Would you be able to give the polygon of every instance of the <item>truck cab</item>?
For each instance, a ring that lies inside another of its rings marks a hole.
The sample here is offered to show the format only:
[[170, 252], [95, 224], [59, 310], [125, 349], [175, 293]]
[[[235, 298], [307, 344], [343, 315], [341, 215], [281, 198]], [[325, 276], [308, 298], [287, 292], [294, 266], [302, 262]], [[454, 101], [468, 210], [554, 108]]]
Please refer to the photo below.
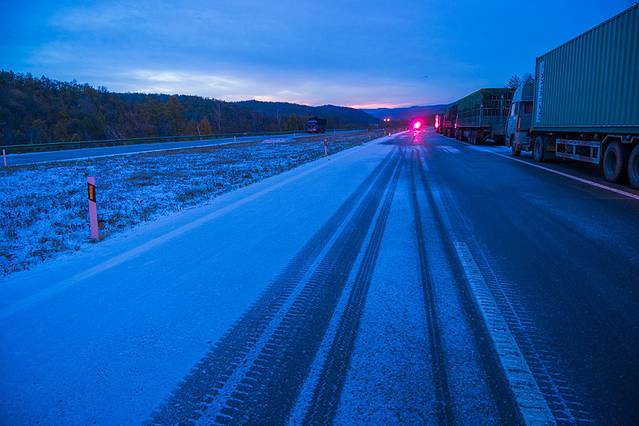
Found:
[[306, 124], [306, 131], [309, 133], [325, 133], [327, 124], [327, 120], [322, 118], [314, 117], [310, 117]]
[[512, 148], [514, 154], [518, 154], [522, 150], [529, 151], [531, 147], [530, 131], [532, 123], [533, 102], [534, 94], [534, 85], [533, 81], [529, 80], [519, 85], [514, 94], [510, 112], [506, 126], [506, 144]]

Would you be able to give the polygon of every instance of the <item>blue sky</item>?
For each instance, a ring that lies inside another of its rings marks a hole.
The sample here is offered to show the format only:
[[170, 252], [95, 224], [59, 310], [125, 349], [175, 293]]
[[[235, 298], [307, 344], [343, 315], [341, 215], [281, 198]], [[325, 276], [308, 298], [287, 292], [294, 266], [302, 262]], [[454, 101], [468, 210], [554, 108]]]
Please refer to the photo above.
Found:
[[74, 80], [107, 87], [111, 90], [192, 94], [231, 100], [251, 99], [288, 101], [316, 105], [329, 103], [356, 106], [402, 106], [420, 104], [448, 103], [480, 87], [503, 86], [510, 75], [533, 71], [535, 57], [581, 33], [630, 6], [633, 1], [625, 0], [451, 1], [412, 0], [326, 1], [253, 0], [183, 1], [144, 0], [135, 2], [62, 0], [46, 2], [5, 0], [0, 7], [0, 68], [63, 80]]

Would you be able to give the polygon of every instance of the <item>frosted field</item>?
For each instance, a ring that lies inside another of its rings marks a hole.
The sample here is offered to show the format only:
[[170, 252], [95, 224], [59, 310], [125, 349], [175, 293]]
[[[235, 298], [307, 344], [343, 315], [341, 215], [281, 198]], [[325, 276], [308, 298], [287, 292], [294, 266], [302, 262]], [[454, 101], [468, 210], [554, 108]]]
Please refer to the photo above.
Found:
[[[102, 239], [138, 224], [184, 208], [205, 203], [221, 194], [290, 169], [323, 156], [323, 136], [308, 136], [290, 140], [267, 139], [263, 141], [221, 146], [137, 154], [17, 167], [0, 170], [0, 221], [2, 228], [0, 235], [0, 276], [25, 269], [60, 253], [78, 250], [85, 244], [90, 244], [88, 237], [88, 216], [86, 176], [94, 176], [96, 180], [100, 235]], [[344, 135], [329, 136], [329, 154], [353, 147], [380, 135], [364, 132]]]

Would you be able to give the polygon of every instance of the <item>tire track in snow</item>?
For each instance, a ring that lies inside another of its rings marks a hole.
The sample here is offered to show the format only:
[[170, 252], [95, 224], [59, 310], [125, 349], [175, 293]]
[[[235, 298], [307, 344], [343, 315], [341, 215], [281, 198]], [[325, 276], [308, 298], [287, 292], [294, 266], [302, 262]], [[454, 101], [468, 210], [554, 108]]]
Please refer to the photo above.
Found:
[[421, 219], [424, 238], [424, 249], [428, 257], [428, 270], [431, 278], [432, 298], [437, 308], [436, 312], [441, 329], [441, 347], [444, 353], [446, 372], [448, 378], [452, 423], [457, 424], [475, 423], [478, 416], [482, 416], [484, 425], [508, 423], [512, 415], [500, 401], [508, 398], [498, 384], [498, 372], [486, 367], [493, 365], [490, 361], [491, 354], [484, 348], [485, 333], [479, 331], [477, 326], [478, 320], [464, 293], [465, 288], [464, 277], [445, 231], [438, 211], [428, 197], [429, 188], [426, 183], [431, 184], [426, 153], [422, 159], [421, 152], [428, 152], [427, 147], [421, 145], [416, 164], [421, 178], [416, 180], [417, 189], [417, 199], [422, 209]]
[[308, 424], [329, 424], [333, 422], [338, 406], [360, 324], [366, 298], [378, 256], [379, 250], [404, 160], [404, 153], [402, 149], [402, 158], [395, 171], [390, 185], [378, 214], [354, 281], [341, 318], [333, 318], [339, 320], [339, 325], [332, 336], [328, 336], [332, 343], [327, 353], [317, 355], [325, 357], [322, 363], [323, 367], [316, 381], [310, 402], [302, 401], [298, 404], [306, 407], [299, 407], [289, 420], [291, 424], [303, 423]]
[[[550, 337], [537, 327], [524, 303], [514, 283], [503, 278], [504, 274], [499, 269], [500, 259], [495, 259], [488, 248], [480, 241], [473, 237], [471, 224], [448, 189], [442, 187], [441, 194], [437, 194], [440, 204], [445, 206], [459, 222], [455, 226], [463, 235], [464, 243], [477, 267], [518, 346], [557, 424], [591, 424], [595, 422], [584, 392], [568, 381], [571, 366], [559, 356], [556, 345]], [[535, 166], [535, 164], [495, 152], [494, 148], [462, 145], [472, 149], [490, 153]], [[533, 209], [532, 214], [538, 214]]]
[[[570, 367], [561, 360], [548, 336], [538, 329], [514, 288], [513, 284], [502, 278], [502, 274], [497, 269], [498, 261], [492, 258], [489, 250], [478, 241], [469, 237], [467, 244], [467, 248], [476, 262], [480, 272], [525, 359], [531, 372], [555, 419], [558, 424], [589, 424], [594, 422], [588, 407], [584, 402], [584, 397], [569, 383], [564, 374]], [[456, 215], [461, 221], [464, 229], [469, 230], [471, 226], [451, 200], [451, 194], [446, 191], [445, 194], [449, 200], [450, 207], [456, 211]]]
[[169, 400], [155, 413], [151, 422], [159, 424], [190, 423], [245, 423], [253, 421], [281, 422], [285, 420], [324, 331], [351, 267], [398, 159], [396, 155], [389, 154], [370, 176], [340, 208], [321, 230], [311, 239], [258, 301], [219, 342], [199, 364]]
[[[467, 285], [467, 295], [481, 322], [480, 328], [487, 335], [496, 365], [503, 379], [503, 384], [510, 395], [511, 405], [519, 417], [519, 422], [526, 424], [556, 424], [557, 421], [551, 412], [545, 399], [529, 367], [526, 358], [519, 348], [502, 311], [497, 305], [485, 278], [477, 263], [479, 258], [472, 254], [467, 243], [457, 237], [460, 231], [453, 228], [450, 217], [444, 215], [445, 211], [441, 195], [428, 184], [424, 170], [420, 168], [420, 174], [431, 204], [435, 206], [434, 215], [448, 241], [449, 248], [456, 254], [455, 258], [466, 279]], [[453, 213], [463, 219], [462, 213], [457, 210]]]
[[437, 396], [437, 417], [439, 425], [446, 425], [453, 424], [453, 413], [444, 352], [441, 334], [441, 327], [433, 294], [433, 285], [430, 275], [427, 255], [425, 249], [424, 233], [417, 193], [415, 170], [416, 164], [421, 162], [419, 151], [411, 151], [410, 166], [411, 202], [413, 209], [421, 279], [423, 289], [427, 326], [429, 337], [432, 362], [434, 383]]

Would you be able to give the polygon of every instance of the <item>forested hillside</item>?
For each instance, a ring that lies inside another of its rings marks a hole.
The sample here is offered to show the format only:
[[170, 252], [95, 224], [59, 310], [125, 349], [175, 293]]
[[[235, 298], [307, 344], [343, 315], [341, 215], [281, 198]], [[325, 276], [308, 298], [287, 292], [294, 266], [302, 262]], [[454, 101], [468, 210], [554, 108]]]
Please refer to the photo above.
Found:
[[385, 117], [389, 117], [394, 120], [407, 121], [416, 118], [421, 118], [425, 119], [427, 124], [432, 124], [434, 115], [438, 113], [442, 113], [447, 110], [447, 105], [441, 105], [414, 106], [410, 107], [390, 108], [364, 109], [363, 111], [375, 117], [380, 119]]
[[339, 128], [351, 126], [351, 123], [359, 123], [359, 127], [365, 127], [369, 125], [377, 123], [377, 119], [371, 115], [358, 109], [349, 108], [331, 105], [326, 105], [314, 107], [283, 102], [265, 102], [252, 100], [248, 101], [237, 102], [238, 105], [250, 109], [250, 110], [277, 120], [282, 120], [282, 117], [294, 115], [311, 116], [316, 116], [328, 119], [328, 128]]
[[364, 128], [378, 121], [371, 116], [356, 109], [332, 106], [312, 107], [294, 104], [251, 101], [241, 102], [228, 102], [196, 96], [130, 93], [113, 93], [102, 87], [95, 88], [86, 84], [63, 82], [0, 70], [0, 145], [11, 144], [119, 138], [168, 136], [242, 132], [302, 130], [308, 117], [316, 115], [327, 119], [329, 128]]

